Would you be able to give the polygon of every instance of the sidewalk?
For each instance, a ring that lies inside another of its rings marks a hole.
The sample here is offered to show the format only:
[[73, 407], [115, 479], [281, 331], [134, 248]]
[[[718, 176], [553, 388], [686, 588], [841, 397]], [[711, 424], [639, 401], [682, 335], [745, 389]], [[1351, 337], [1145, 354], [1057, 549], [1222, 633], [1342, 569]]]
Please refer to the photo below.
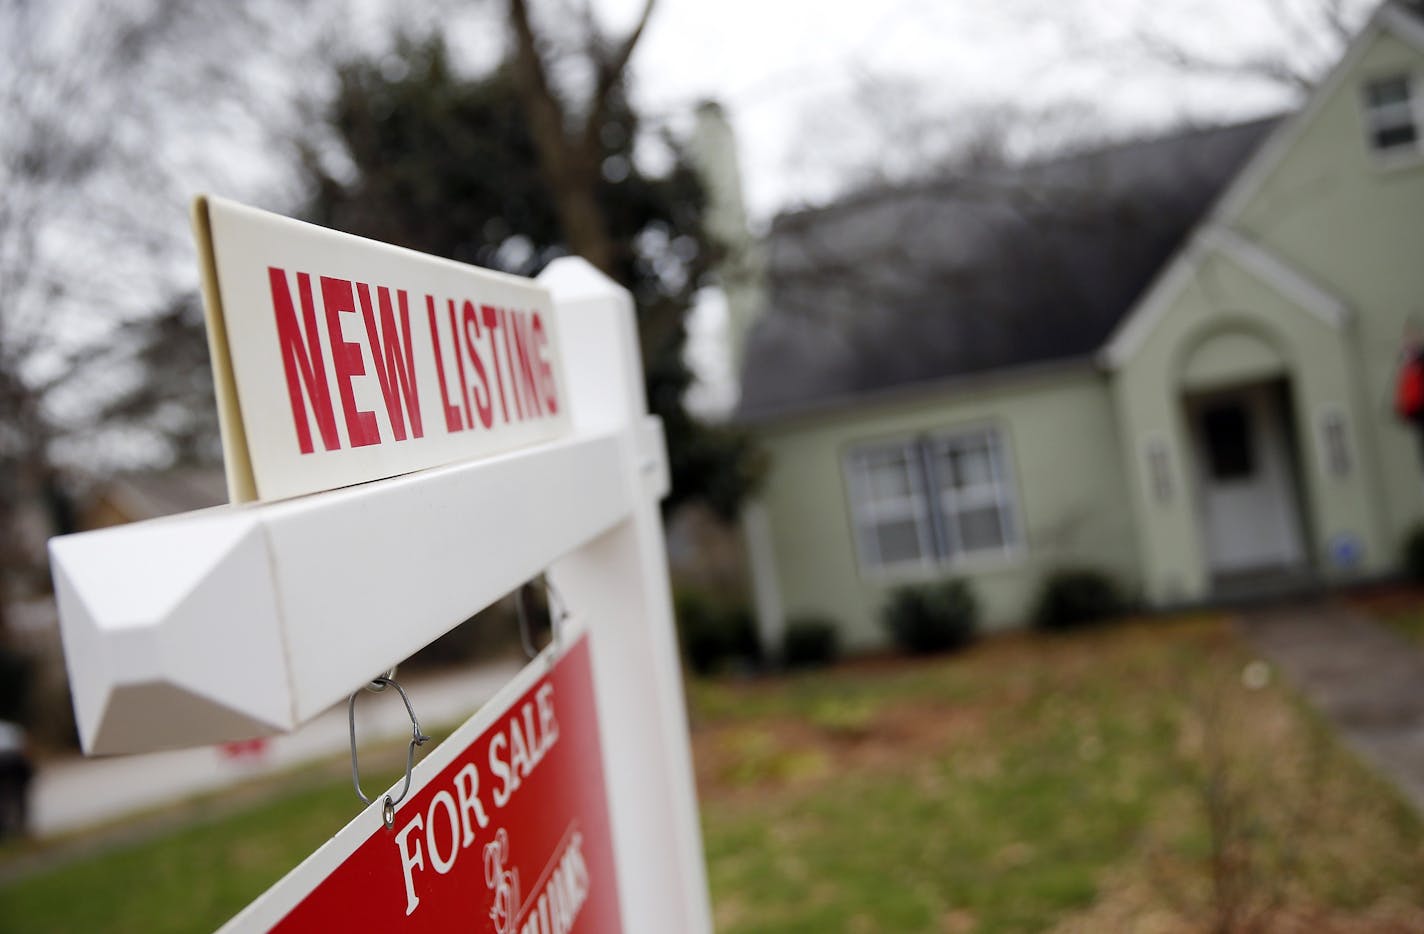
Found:
[[1239, 624], [1247, 639], [1280, 669], [1295, 686], [1338, 730], [1345, 741], [1395, 786], [1422, 816], [1424, 812], [1424, 651], [1382, 625], [1338, 603], [1322, 602], [1266, 609], [1245, 615]]
[[[281, 771], [349, 750], [349, 732], [345, 702], [328, 710], [293, 733], [252, 743], [225, 747], [213, 746], [132, 756], [91, 759], [77, 757], [43, 766], [37, 773], [30, 792], [30, 825], [35, 836], [49, 837]], [[399, 678], [423, 727], [462, 723], [518, 671], [518, 661], [510, 660], [471, 668]], [[393, 691], [379, 696], [369, 694], [357, 702], [358, 741], [364, 746], [374, 741], [408, 741], [412, 729], [404, 707]]]

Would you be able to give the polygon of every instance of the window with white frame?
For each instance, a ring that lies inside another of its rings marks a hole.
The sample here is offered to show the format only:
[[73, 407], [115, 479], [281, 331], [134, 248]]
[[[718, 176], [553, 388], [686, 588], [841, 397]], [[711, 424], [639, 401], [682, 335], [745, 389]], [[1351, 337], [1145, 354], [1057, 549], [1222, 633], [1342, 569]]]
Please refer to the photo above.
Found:
[[845, 460], [858, 548], [863, 568], [876, 570], [929, 567], [973, 556], [1006, 554], [1018, 545], [1017, 518], [1011, 471], [998, 432], [991, 427], [950, 434], [934, 434], [853, 448]]
[[1420, 110], [1419, 89], [1409, 74], [1397, 74], [1369, 81], [1364, 88], [1364, 100], [1367, 136], [1373, 150], [1382, 154], [1408, 153], [1420, 150]]

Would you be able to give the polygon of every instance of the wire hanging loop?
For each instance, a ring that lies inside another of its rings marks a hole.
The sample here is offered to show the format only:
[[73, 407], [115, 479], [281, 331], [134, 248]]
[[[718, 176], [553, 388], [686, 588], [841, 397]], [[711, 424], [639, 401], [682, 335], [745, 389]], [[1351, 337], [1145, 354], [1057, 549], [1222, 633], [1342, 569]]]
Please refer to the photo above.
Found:
[[394, 683], [394, 679], [397, 672], [397, 666], [392, 666], [382, 675], [373, 679], [363, 686], [364, 690], [374, 694], [382, 693], [386, 690], [390, 684]]
[[[412, 725], [412, 737], [408, 746], [403, 787], [399, 795], [393, 800], [389, 794], [384, 796], [382, 811], [383, 822], [388, 830], [393, 829], [395, 808], [408, 794], [411, 784], [415, 749], [431, 739], [422, 733], [411, 703], [405, 691], [397, 681], [387, 675], [371, 680], [365, 689], [378, 692], [390, 687], [395, 689], [404, 703]], [[348, 702], [348, 719], [350, 739], [353, 788], [362, 802], [369, 805], [372, 800], [365, 794], [360, 785], [355, 718], [355, 703], [359, 690], [350, 695]]]

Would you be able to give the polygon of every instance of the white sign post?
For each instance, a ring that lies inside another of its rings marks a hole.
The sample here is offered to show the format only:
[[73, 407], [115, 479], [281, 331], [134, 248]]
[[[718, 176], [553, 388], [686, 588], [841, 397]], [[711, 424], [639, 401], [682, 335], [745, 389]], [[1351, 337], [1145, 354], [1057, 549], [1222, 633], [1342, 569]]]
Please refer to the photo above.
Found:
[[514, 279], [215, 201], [199, 203], [198, 228], [206, 259], [209, 320], [234, 505], [51, 541], [50, 550], [77, 718], [86, 752], [109, 754], [236, 740], [293, 729], [541, 571], [586, 626], [622, 926], [629, 932], [709, 931], [710, 915], [658, 504], [669, 483], [660, 421], [647, 415], [631, 297], [579, 258], [558, 259], [535, 281]]

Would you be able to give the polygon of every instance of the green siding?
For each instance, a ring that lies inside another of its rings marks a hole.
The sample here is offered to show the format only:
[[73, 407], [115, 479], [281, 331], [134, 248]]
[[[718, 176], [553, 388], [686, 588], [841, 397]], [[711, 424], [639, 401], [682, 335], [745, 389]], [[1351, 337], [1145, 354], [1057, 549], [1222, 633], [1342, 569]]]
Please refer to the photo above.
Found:
[[1281, 377], [1287, 374], [1289, 368], [1277, 350], [1259, 336], [1246, 331], [1227, 330], [1216, 334], [1199, 344], [1192, 352], [1183, 369], [1181, 384], [1189, 390], [1200, 392]]
[[[836, 620], [852, 648], [881, 644], [877, 613], [895, 579], [858, 568], [842, 464], [847, 449], [858, 443], [991, 423], [1001, 428], [1013, 465], [1026, 546], [1014, 560], [944, 570], [971, 578], [992, 629], [1024, 623], [1045, 570], [1065, 564], [1100, 566], [1157, 604], [1196, 600], [1212, 594], [1202, 541], [1195, 461], [1183, 400], [1191, 393], [1284, 377], [1295, 434], [1294, 464], [1303, 513], [1301, 523], [1311, 567], [1327, 578], [1334, 575], [1327, 548], [1336, 536], [1350, 535], [1364, 546], [1363, 564], [1350, 573], [1380, 574], [1395, 569], [1401, 537], [1424, 516], [1419, 439], [1390, 413], [1392, 387], [1405, 328], [1424, 334], [1424, 158], [1382, 165], [1367, 146], [1360, 95], [1366, 79], [1411, 69], [1424, 88], [1424, 54], [1373, 26], [1298, 124], [1267, 144], [1269, 151], [1295, 133], [1288, 150], [1242, 194], [1224, 204], [1210, 223], [1235, 231], [1345, 303], [1345, 321], [1304, 306], [1313, 300], [1232, 252], [1232, 241], [1207, 241], [1145, 297], [1141, 320], [1150, 322], [1109, 377], [1084, 368], [1005, 377], [997, 382], [766, 424], [760, 431], [772, 465], [764, 495], [785, 616], [809, 614]], [[1325, 416], [1344, 416], [1354, 466], [1344, 475], [1333, 474], [1325, 460], [1321, 429]], [[1166, 450], [1172, 493], [1165, 501], [1150, 488], [1145, 453], [1149, 446]]]
[[1364, 48], [1359, 63], [1319, 109], [1297, 142], [1241, 214], [1238, 227], [1348, 302], [1354, 314], [1347, 342], [1352, 361], [1359, 443], [1368, 447], [1377, 480], [1378, 511], [1384, 524], [1383, 557], [1395, 557], [1401, 537], [1424, 515], [1424, 478], [1421, 474], [1418, 438], [1391, 415], [1392, 386], [1404, 332], [1411, 323], [1416, 334], [1424, 328], [1424, 158], [1384, 165], [1368, 148], [1363, 124], [1362, 87], [1367, 80], [1407, 70], [1416, 74], [1416, 94], [1424, 85], [1424, 53], [1386, 32]]
[[[1196, 366], [1197, 350], [1240, 344], [1221, 340], [1228, 335], [1270, 346], [1287, 362], [1291, 408], [1300, 435], [1296, 458], [1305, 483], [1307, 545], [1313, 544], [1316, 558], [1330, 537], [1346, 532], [1361, 539], [1371, 568], [1378, 568], [1383, 552], [1371, 503], [1365, 458], [1356, 445], [1356, 467], [1346, 478], [1329, 475], [1315, 440], [1320, 413], [1334, 407], [1359, 415], [1355, 409], [1351, 363], [1341, 331], [1293, 303], [1227, 258], [1213, 254], [1196, 264], [1194, 276], [1178, 292], [1143, 344], [1115, 377], [1114, 390], [1123, 432], [1123, 454], [1133, 476], [1132, 499], [1143, 550], [1147, 595], [1156, 603], [1170, 603], [1205, 598], [1210, 591], [1200, 529], [1193, 449], [1186, 425], [1183, 376]], [[1162, 502], [1149, 489], [1143, 450], [1152, 438], [1165, 439], [1170, 453], [1174, 495]]]
[[[1156, 299], [1168, 301], [1145, 339], [1115, 376], [1114, 392], [1121, 422], [1148, 595], [1159, 602], [1206, 597], [1209, 589], [1198, 518], [1192, 451], [1184, 422], [1183, 391], [1197, 386], [1203, 373], [1214, 386], [1250, 381], [1278, 368], [1269, 358], [1276, 353], [1285, 361], [1298, 442], [1295, 454], [1304, 483], [1305, 529], [1315, 570], [1328, 578], [1338, 573], [1327, 558], [1328, 543], [1337, 535], [1352, 535], [1364, 545], [1363, 574], [1385, 573], [1395, 568], [1400, 537], [1424, 515], [1424, 488], [1416, 438], [1392, 416], [1389, 403], [1406, 320], [1424, 310], [1424, 265], [1419, 259], [1424, 238], [1424, 160], [1383, 167], [1367, 147], [1361, 103], [1363, 83], [1371, 77], [1424, 66], [1420, 53], [1388, 34], [1375, 34], [1358, 49], [1356, 61], [1309, 114], [1292, 145], [1248, 198], [1219, 219], [1347, 304], [1348, 320], [1336, 328], [1224, 254], [1203, 247], [1184, 282], [1163, 285]], [[1169, 445], [1181, 495], [1168, 504], [1155, 501], [1146, 488], [1142, 448], [1147, 437], [1162, 437]], [[1345, 412], [1355, 465], [1347, 476], [1333, 476], [1324, 462], [1320, 431], [1326, 412]]]
[[761, 433], [771, 467], [762, 496], [769, 515], [782, 598], [788, 620], [807, 613], [837, 621], [850, 648], [866, 648], [884, 643], [877, 612], [894, 585], [927, 577], [888, 576], [858, 567], [843, 465], [844, 454], [856, 444], [992, 424], [1000, 430], [1012, 464], [1014, 486], [1026, 541], [1016, 557], [943, 568], [943, 574], [968, 577], [982, 604], [986, 628], [1006, 628], [1025, 623], [1044, 571], [1060, 564], [1089, 565], [1114, 573], [1127, 587], [1136, 588], [1138, 575], [1131, 521], [1122, 500], [1124, 485], [1110, 399], [1105, 378], [1085, 366], [1072, 372], [1024, 377], [989, 388], [959, 388], [894, 404], [871, 405], [769, 426]]

